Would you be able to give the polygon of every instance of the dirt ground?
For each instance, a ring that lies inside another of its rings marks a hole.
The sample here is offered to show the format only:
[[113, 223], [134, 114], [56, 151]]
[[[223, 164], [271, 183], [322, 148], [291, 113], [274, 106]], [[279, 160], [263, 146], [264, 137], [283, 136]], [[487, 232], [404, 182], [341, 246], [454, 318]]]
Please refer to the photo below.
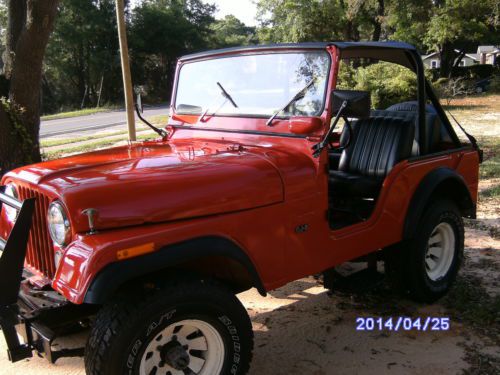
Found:
[[[498, 374], [500, 367], [500, 348], [498, 340], [474, 328], [474, 323], [455, 318], [457, 312], [445, 302], [433, 305], [419, 305], [393, 294], [383, 286], [366, 294], [344, 294], [330, 296], [317, 280], [311, 277], [292, 283], [271, 293], [268, 297], [262, 298], [254, 289], [239, 296], [247, 308], [252, 319], [255, 333], [255, 350], [250, 375], [302, 374], [307, 375], [353, 374], [456, 374], [461, 373], [480, 374]], [[500, 241], [493, 239], [484, 231], [468, 229], [466, 259], [461, 278], [471, 275], [484, 279], [493, 295], [499, 291], [500, 271]], [[451, 317], [450, 331], [422, 332], [417, 330], [394, 332], [387, 331], [357, 332], [355, 319], [360, 316]], [[49, 365], [43, 358], [35, 358], [12, 365], [6, 360], [3, 336], [0, 342], [0, 375], [49, 375], [84, 375], [83, 359], [62, 359], [55, 365]], [[66, 341], [75, 346], [84, 345], [85, 335], [81, 334]]]
[[[343, 374], [455, 374], [500, 375], [500, 159], [500, 95], [456, 100], [451, 103], [459, 120], [485, 143], [485, 162], [482, 166], [478, 215], [478, 220], [467, 221], [465, 261], [455, 286], [449, 295], [434, 305], [415, 304], [403, 296], [394, 293], [384, 283], [372, 290], [352, 294], [340, 292], [330, 296], [318, 280], [312, 277], [297, 281], [275, 291], [263, 299], [254, 289], [239, 296], [252, 318], [255, 335], [254, 357], [250, 371], [251, 375], [279, 375], [283, 374], [318, 375]], [[450, 330], [424, 332], [416, 330], [395, 332], [386, 330], [369, 332], [356, 332], [356, 319], [360, 317], [451, 317]], [[44, 359], [35, 358], [11, 365], [6, 358], [3, 334], [0, 340], [0, 375], [84, 375], [83, 359], [62, 359], [55, 365], [49, 365]], [[85, 342], [85, 334], [68, 339], [72, 345], [79, 346]]]

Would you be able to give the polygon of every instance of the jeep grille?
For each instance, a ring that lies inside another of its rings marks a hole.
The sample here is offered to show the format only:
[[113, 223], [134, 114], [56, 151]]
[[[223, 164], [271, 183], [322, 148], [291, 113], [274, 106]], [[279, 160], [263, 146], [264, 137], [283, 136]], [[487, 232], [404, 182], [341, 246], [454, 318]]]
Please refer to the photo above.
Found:
[[36, 197], [36, 206], [32, 226], [29, 237], [26, 260], [26, 265], [34, 271], [37, 271], [46, 277], [52, 279], [55, 274], [54, 251], [52, 241], [48, 232], [47, 219], [47, 212], [49, 204], [49, 198], [37, 191], [28, 187], [17, 184], [18, 192], [21, 200]]

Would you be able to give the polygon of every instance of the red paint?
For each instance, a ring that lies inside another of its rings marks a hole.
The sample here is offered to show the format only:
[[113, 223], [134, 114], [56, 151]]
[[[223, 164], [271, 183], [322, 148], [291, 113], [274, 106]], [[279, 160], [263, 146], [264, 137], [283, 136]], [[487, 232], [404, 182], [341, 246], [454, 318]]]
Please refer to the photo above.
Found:
[[[407, 208], [416, 188], [424, 176], [435, 168], [445, 166], [455, 170], [463, 176], [474, 200], [477, 195], [478, 173], [478, 157], [475, 151], [469, 150], [398, 164], [386, 179], [375, 209], [369, 220], [335, 231], [330, 230], [326, 216], [328, 204], [327, 150], [318, 158], [313, 158], [311, 148], [328, 128], [331, 110], [327, 104], [320, 117], [306, 119], [276, 120], [270, 128], [264, 118], [208, 117], [206, 122], [194, 126], [221, 129], [237, 129], [305, 136], [296, 138], [278, 136], [212, 132], [182, 128], [197, 123], [200, 116], [177, 115], [172, 111], [169, 138], [105, 150], [38, 164], [15, 170], [3, 178], [2, 183], [17, 182], [36, 189], [52, 200], [60, 199], [68, 210], [73, 230], [73, 242], [65, 249], [64, 257], [51, 285], [73, 303], [82, 303], [86, 291], [96, 274], [107, 265], [117, 261], [116, 251], [153, 242], [156, 249], [192, 238], [211, 235], [226, 237], [242, 247], [254, 264], [266, 288], [273, 289], [298, 278], [315, 273], [400, 241]], [[99, 212], [97, 219], [98, 233], [89, 235], [87, 217], [81, 213], [85, 208], [96, 208]], [[335, 87], [338, 68], [336, 50], [332, 46], [329, 50], [333, 61], [327, 93]], [[309, 224], [309, 231], [297, 235], [294, 228], [305, 223]], [[5, 235], [9, 228], [3, 216], [0, 234]], [[331, 103], [328, 93], [326, 103]]]

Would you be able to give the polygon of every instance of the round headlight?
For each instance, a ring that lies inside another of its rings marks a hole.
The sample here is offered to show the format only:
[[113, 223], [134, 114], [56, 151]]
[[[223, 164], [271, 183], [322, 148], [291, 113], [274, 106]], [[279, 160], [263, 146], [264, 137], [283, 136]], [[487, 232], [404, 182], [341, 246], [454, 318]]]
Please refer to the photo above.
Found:
[[70, 240], [71, 233], [70, 228], [70, 223], [68, 219], [64, 208], [60, 202], [56, 201], [49, 206], [48, 213], [48, 224], [50, 235], [54, 243], [62, 247], [68, 244]]
[[[14, 222], [16, 220], [18, 212], [15, 208], [11, 207], [6, 204], [2, 205], [5, 211], [7, 217], [10, 222]], [[8, 184], [5, 188], [4, 194], [12, 197], [18, 199], [19, 197], [16, 189], [14, 185], [10, 184]]]

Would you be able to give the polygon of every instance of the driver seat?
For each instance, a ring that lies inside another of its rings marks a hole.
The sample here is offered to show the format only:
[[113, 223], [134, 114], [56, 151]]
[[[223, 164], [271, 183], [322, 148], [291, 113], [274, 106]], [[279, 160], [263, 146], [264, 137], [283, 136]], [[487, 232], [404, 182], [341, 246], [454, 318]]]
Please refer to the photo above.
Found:
[[384, 179], [393, 167], [402, 160], [409, 158], [411, 154], [415, 130], [414, 122], [399, 118], [385, 117], [372, 117], [351, 122], [353, 138], [347, 148], [342, 151], [338, 170], [329, 170], [329, 183], [332, 196], [363, 198], [376, 198], [380, 192]]

